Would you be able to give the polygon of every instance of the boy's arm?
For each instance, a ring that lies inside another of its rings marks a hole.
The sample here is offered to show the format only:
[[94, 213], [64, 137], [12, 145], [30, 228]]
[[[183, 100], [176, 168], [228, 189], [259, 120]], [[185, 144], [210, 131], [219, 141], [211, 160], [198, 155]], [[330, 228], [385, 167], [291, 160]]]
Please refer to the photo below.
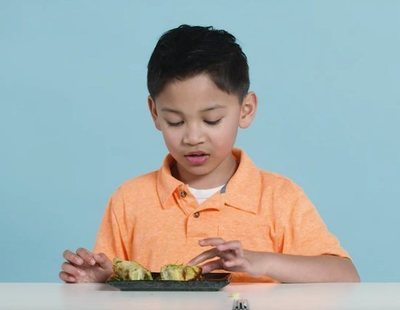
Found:
[[258, 275], [267, 275], [283, 283], [288, 282], [292, 283], [297, 282], [359, 282], [360, 278], [355, 267], [350, 259], [331, 255], [310, 256], [292, 255], [273, 253], [269, 253], [245, 251], [245, 255], [250, 262], [251, 269], [251, 273]]
[[359, 282], [360, 278], [355, 268], [350, 259], [331, 255], [307, 256], [282, 254], [276, 253], [250, 251], [243, 249], [239, 241], [225, 241], [220, 238], [210, 238], [199, 241], [201, 246], [211, 246], [212, 248], [205, 251], [191, 260], [188, 264], [195, 265], [202, 264], [203, 272], [206, 273], [218, 269], [224, 269], [230, 271], [245, 272], [257, 276], [269, 276], [280, 282], [353, 282]]

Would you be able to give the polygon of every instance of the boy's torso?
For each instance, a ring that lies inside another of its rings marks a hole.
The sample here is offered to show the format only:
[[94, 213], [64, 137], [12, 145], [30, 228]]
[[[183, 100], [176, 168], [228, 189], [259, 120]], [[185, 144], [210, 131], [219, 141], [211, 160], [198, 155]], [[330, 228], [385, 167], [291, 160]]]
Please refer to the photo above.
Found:
[[[238, 170], [228, 183], [224, 192], [218, 192], [199, 206], [186, 185], [173, 178], [168, 170], [168, 159], [164, 164], [162, 169], [129, 181], [122, 185], [113, 197], [110, 203], [121, 231], [121, 240], [129, 259], [137, 261], [153, 271], [158, 271], [162, 265], [170, 263], [185, 263], [206, 249], [199, 246], [198, 241], [210, 237], [219, 237], [225, 240], [239, 240], [245, 249], [256, 251], [281, 253], [290, 248], [291, 238], [285, 239], [286, 230], [291, 223], [292, 205], [298, 201], [299, 189], [289, 180], [275, 174], [259, 171], [244, 153], [236, 150], [235, 156], [240, 160]], [[242, 275], [235, 275], [237, 281], [250, 281], [250, 277]], [[118, 256], [124, 253], [111, 253]]]

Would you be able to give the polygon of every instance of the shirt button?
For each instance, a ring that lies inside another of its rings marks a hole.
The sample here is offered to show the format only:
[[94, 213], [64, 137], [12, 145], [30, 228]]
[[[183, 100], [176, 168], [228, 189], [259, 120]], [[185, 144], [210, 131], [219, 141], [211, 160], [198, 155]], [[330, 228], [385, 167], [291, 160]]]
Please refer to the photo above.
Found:
[[184, 198], [188, 195], [187, 194], [185, 191], [181, 191], [180, 194], [181, 197]]
[[196, 212], [192, 215], [196, 218], [198, 218], [200, 215], [200, 213], [198, 212]]

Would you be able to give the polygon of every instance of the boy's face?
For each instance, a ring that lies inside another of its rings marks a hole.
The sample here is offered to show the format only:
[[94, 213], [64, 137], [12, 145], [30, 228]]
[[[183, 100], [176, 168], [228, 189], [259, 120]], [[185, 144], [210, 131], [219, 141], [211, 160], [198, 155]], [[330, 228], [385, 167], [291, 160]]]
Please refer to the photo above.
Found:
[[156, 126], [162, 133], [167, 147], [170, 153], [177, 162], [177, 178], [195, 188], [210, 188], [225, 184], [236, 170], [236, 163], [231, 152], [236, 138], [238, 127], [245, 128], [249, 126], [255, 114], [257, 102], [255, 93], [249, 93], [240, 105], [238, 95], [229, 94], [219, 89], [205, 73], [180, 81], [175, 81], [167, 84], [155, 101], [149, 96], [149, 107]]

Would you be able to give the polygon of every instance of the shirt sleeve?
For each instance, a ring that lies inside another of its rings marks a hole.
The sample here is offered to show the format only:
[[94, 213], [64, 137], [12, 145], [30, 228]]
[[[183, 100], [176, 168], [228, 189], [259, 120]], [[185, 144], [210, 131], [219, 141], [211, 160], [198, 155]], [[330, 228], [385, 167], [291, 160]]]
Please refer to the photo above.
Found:
[[128, 259], [128, 252], [126, 239], [128, 235], [124, 219], [124, 212], [125, 212], [123, 196], [119, 189], [110, 199], [107, 206], [98, 232], [94, 249], [94, 253], [104, 253], [111, 261], [114, 257], [118, 257], [122, 259]]
[[317, 210], [301, 189], [293, 183], [291, 183], [291, 188], [286, 192], [284, 204], [282, 207], [284, 210], [281, 217], [282, 236], [281, 243], [282, 253], [286, 254], [311, 256], [324, 255], [333, 255], [350, 258], [348, 253], [342, 248], [338, 240], [328, 229]]

